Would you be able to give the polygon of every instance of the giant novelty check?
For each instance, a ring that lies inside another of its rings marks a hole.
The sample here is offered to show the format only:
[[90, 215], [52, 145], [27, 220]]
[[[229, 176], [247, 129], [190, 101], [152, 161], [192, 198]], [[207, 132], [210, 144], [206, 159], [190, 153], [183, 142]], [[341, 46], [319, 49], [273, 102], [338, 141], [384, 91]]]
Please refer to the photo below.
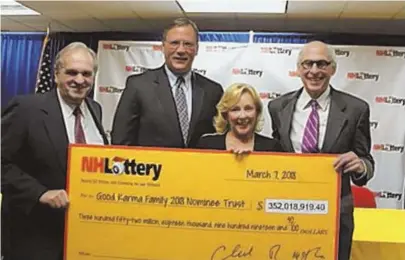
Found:
[[338, 226], [340, 181], [332, 165], [334, 158], [330, 156], [255, 153], [241, 159], [229, 153], [212, 151], [135, 149], [122, 147], [71, 146], [69, 157], [68, 193], [71, 201], [67, 216], [65, 248], [65, 260], [93, 259], [108, 260], [120, 259], [143, 260], [227, 260], [238, 259], [267, 260], [336, 260]]

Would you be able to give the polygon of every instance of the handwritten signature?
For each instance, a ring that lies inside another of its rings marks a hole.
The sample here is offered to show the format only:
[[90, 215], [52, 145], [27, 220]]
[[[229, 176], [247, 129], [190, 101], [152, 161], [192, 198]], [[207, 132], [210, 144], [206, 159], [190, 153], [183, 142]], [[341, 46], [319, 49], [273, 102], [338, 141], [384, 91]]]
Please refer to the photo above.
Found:
[[271, 260], [275, 260], [279, 259], [277, 257], [279, 252], [281, 248], [281, 245], [275, 245], [271, 247], [269, 251], [269, 259]]
[[[325, 259], [321, 252], [321, 247], [317, 247], [315, 248], [314, 248], [302, 251], [294, 250], [293, 254], [292, 255], [292, 260], [316, 260]], [[268, 256], [270, 260], [278, 260], [278, 256], [281, 248], [281, 245], [277, 244], [277, 245], [272, 246], [269, 250]]]
[[253, 251], [254, 247], [250, 246], [247, 250], [243, 249], [241, 245], [239, 244], [232, 248], [232, 250], [227, 250], [227, 248], [224, 244], [220, 246], [214, 250], [211, 256], [211, 260], [223, 260], [237, 258], [246, 258], [252, 256]]
[[325, 259], [321, 252], [321, 247], [318, 247], [311, 249], [300, 252], [298, 251], [294, 251], [292, 256], [293, 260], [300, 260], [319, 259]]

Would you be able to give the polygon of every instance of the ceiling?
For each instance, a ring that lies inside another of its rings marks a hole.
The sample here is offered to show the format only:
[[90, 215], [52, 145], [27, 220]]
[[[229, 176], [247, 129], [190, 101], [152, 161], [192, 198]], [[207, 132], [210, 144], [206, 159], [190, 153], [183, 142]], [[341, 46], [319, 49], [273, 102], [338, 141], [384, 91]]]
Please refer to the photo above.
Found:
[[45, 31], [49, 23], [52, 32], [59, 31], [69, 32], [110, 31], [139, 32], [160, 32], [169, 22], [178, 17], [188, 17], [196, 22], [201, 31], [249, 31], [247, 30], [274, 32], [328, 32], [367, 33], [401, 35], [405, 35], [405, 1], [288, 1], [287, 14], [238, 14], [234, 13], [220, 14], [185, 14], [175, 0], [155, 1], [142, 1], [17, 1], [43, 15], [37, 16], [1, 16], [1, 31]]

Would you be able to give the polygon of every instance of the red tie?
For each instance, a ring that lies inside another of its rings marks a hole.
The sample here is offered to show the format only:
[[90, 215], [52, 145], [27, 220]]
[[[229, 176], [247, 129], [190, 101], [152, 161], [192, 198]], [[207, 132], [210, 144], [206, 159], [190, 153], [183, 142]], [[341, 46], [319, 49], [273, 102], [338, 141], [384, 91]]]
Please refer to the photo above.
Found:
[[75, 135], [75, 143], [84, 144], [86, 143], [85, 137], [83, 129], [81, 122], [82, 113], [80, 109], [80, 107], [76, 107], [73, 113], [75, 116], [75, 129], [74, 127]]

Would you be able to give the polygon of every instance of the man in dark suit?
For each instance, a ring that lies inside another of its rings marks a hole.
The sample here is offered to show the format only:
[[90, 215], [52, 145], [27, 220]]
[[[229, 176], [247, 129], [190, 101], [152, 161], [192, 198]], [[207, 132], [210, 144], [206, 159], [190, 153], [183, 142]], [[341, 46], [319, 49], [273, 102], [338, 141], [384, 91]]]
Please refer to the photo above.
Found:
[[163, 51], [166, 63], [158, 69], [149, 70], [142, 74], [128, 77], [125, 88], [120, 99], [113, 122], [112, 137], [112, 144], [135, 146], [175, 147], [175, 148], [190, 147], [195, 147], [198, 140], [203, 134], [216, 132], [213, 126], [213, 118], [216, 113], [216, 106], [222, 96], [223, 90], [219, 84], [192, 71], [192, 64], [198, 49], [198, 30], [196, 25], [191, 21], [185, 18], [178, 18], [163, 32]]
[[355, 185], [361, 186], [366, 184], [373, 175], [374, 169], [374, 161], [370, 153], [371, 144], [369, 116], [370, 116], [369, 105], [361, 99], [335, 89], [328, 84], [336, 69], [336, 64], [334, 50], [322, 42], [315, 41], [305, 45], [299, 55], [297, 65], [298, 72], [304, 85], [301, 89], [286, 94], [270, 102], [268, 107], [272, 121], [273, 137], [279, 139], [285, 151], [290, 152], [339, 154], [334, 164], [335, 169], [341, 174], [341, 194], [339, 252], [339, 260], [349, 260], [350, 256], [353, 230], [353, 200], [351, 192], [351, 179]]
[[13, 99], [5, 110], [2, 116], [2, 145], [1, 149], [2, 167], [2, 185], [5, 189], [4, 199], [8, 202], [9, 209], [10, 245], [10, 254], [5, 260], [61, 260], [63, 256], [64, 225], [65, 209], [69, 203], [69, 198], [65, 190], [67, 173], [67, 156], [69, 143], [107, 144], [107, 139], [101, 124], [101, 105], [86, 97], [93, 85], [97, 65], [95, 53], [82, 43], [72, 43], [66, 47], [57, 55], [55, 63], [55, 80], [58, 88], [42, 95], [19, 96]]

